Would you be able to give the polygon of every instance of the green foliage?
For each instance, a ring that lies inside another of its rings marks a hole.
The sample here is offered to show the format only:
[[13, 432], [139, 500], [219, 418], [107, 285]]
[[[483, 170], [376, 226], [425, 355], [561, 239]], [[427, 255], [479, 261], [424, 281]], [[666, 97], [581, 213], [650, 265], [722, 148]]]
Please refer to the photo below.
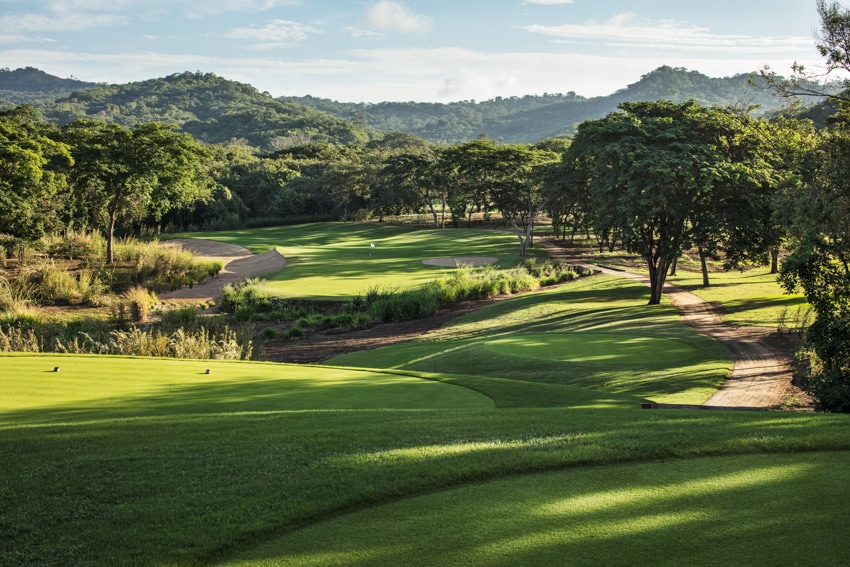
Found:
[[272, 310], [273, 304], [270, 294], [265, 290], [262, 281], [255, 279], [248, 279], [235, 284], [226, 284], [222, 290], [222, 299], [218, 307], [224, 312], [233, 314], [242, 319], [250, 319], [256, 313], [266, 313]]
[[133, 321], [140, 323], [145, 323], [151, 310], [155, 305], [157, 301], [156, 295], [143, 286], [135, 286], [122, 294], [122, 300], [128, 307]]
[[89, 270], [80, 270], [74, 273], [69, 271], [65, 268], [51, 262], [41, 267], [33, 278], [39, 282], [39, 296], [41, 304], [82, 305], [98, 306], [103, 303], [105, 294], [109, 290], [98, 274]]
[[444, 104], [405, 102], [359, 103], [340, 102], [309, 96], [283, 98], [346, 119], [361, 115], [366, 124], [379, 130], [408, 132], [435, 143], [454, 143], [472, 141], [485, 131], [492, 139], [509, 143], [525, 143], [573, 133], [575, 125], [589, 119], [598, 119], [616, 110], [618, 104], [629, 101], [668, 100], [681, 103], [692, 100], [704, 105], [731, 106], [744, 100], [758, 106], [763, 113], [781, 108], [784, 101], [763, 88], [763, 84], [751, 84], [749, 73], [722, 78], [711, 78], [696, 71], [662, 66], [645, 75], [638, 81], [608, 96], [585, 98], [572, 92], [490, 99], [486, 101], [462, 101]]
[[[565, 167], [577, 173], [578, 181], [586, 187], [589, 211], [597, 233], [623, 242], [626, 249], [641, 256], [648, 267], [651, 286], [650, 304], [659, 304], [669, 265], [687, 249], [697, 245], [702, 255], [713, 254], [723, 241], [738, 233], [759, 234], [759, 219], [770, 216], [769, 198], [763, 197], [773, 181], [773, 165], [768, 157], [769, 146], [762, 136], [750, 132], [749, 118], [728, 109], [702, 107], [693, 102], [678, 104], [663, 101], [650, 103], [623, 103], [620, 111], [602, 120], [583, 122], [565, 157]], [[755, 246], [758, 239], [750, 238], [746, 243]]]
[[52, 257], [70, 260], [81, 260], [88, 264], [102, 262], [105, 256], [106, 240], [98, 233], [94, 231], [78, 231], [70, 230], [60, 234], [52, 234], [42, 237], [41, 243], [46, 252]]
[[249, 85], [227, 80], [212, 74], [186, 72], [150, 80], [119, 85], [100, 85], [95, 88], [79, 92], [44, 106], [43, 113], [50, 119], [63, 124], [84, 118], [106, 120], [130, 128], [140, 123], [155, 122], [177, 126], [183, 131], [211, 143], [224, 144], [238, 139], [256, 148], [271, 151], [313, 140], [323, 142], [341, 143], [366, 142], [371, 138], [367, 129], [297, 104], [276, 100]]
[[68, 145], [56, 141], [52, 128], [42, 121], [31, 106], [24, 106], [9, 110], [0, 110], [0, 163], [4, 164], [0, 172], [0, 224], [5, 232], [19, 238], [34, 240], [59, 226], [63, 202], [59, 195], [66, 185], [66, 174], [73, 163]]
[[815, 149], [809, 153], [800, 176], [799, 185], [784, 194], [786, 212], [790, 210], [791, 234], [795, 243], [794, 252], [783, 261], [780, 279], [787, 292], [802, 290], [817, 316], [805, 335], [816, 356], [804, 386], [816, 400], [818, 408], [825, 411], [850, 412], [850, 301], [850, 181], [850, 170], [847, 159], [850, 154], [850, 122], [846, 113], [841, 115], [832, 130], [820, 134]]

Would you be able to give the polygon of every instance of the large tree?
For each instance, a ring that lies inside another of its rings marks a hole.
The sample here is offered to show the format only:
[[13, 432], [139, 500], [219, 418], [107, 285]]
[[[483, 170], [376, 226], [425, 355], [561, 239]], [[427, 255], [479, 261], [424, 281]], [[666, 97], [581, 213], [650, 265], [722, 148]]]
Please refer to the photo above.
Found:
[[88, 120], [77, 120], [64, 128], [65, 139], [72, 145], [75, 164], [72, 175], [74, 189], [83, 208], [99, 213], [104, 222], [107, 241], [107, 263], [114, 262], [113, 246], [115, 225], [120, 220], [128, 221], [151, 215], [157, 219], [173, 208], [184, 207], [209, 196], [211, 187], [201, 171], [206, 149], [188, 134], [177, 133], [169, 126], [153, 123], [138, 124], [131, 130], [118, 125]]
[[547, 195], [543, 188], [544, 171], [543, 166], [558, 161], [558, 154], [553, 152], [520, 145], [512, 145], [498, 147], [490, 156], [490, 170], [494, 173], [495, 177], [491, 191], [492, 199], [504, 219], [510, 223], [520, 243], [520, 256], [526, 256], [528, 246], [532, 243], [534, 224], [538, 216], [543, 210], [547, 201]]
[[820, 410], [850, 412], [850, 158], [850, 113], [844, 111], [831, 130], [821, 134], [815, 150], [810, 152], [802, 170], [796, 190], [784, 193], [784, 209], [792, 220], [790, 229], [794, 250], [783, 262], [780, 279], [787, 291], [792, 292], [801, 288], [815, 311], [817, 318], [807, 331], [806, 337], [817, 356], [805, 385]]
[[60, 204], [58, 197], [66, 183], [66, 175], [72, 163], [68, 146], [54, 140], [49, 127], [36, 114], [32, 107], [22, 106], [15, 109], [0, 111], [0, 232], [7, 232], [17, 237], [30, 240], [39, 238], [49, 229], [55, 228], [54, 223], [58, 220]]
[[817, 0], [816, 6], [820, 21], [820, 29], [816, 36], [816, 47], [824, 62], [823, 68], [810, 69], [797, 62], [792, 65], [792, 76], [785, 80], [766, 66], [761, 72], [761, 76], [779, 95], [789, 97], [805, 97], [828, 98], [842, 102], [850, 102], [850, 80], [846, 75], [850, 70], [850, 10], [839, 2], [822, 0]]
[[693, 244], [705, 243], [727, 224], [724, 210], [730, 210], [727, 200], [747, 193], [767, 181], [767, 164], [760, 160], [753, 149], [742, 143], [741, 121], [735, 118], [733, 111], [714, 107], [704, 107], [692, 102], [680, 104], [662, 102], [622, 103], [620, 112], [581, 124], [566, 157], [566, 163], [580, 164], [579, 171], [583, 173], [595, 229], [600, 233], [618, 233], [629, 251], [640, 255], [646, 261], [651, 283], [650, 304], [659, 304], [669, 268], [674, 260]]

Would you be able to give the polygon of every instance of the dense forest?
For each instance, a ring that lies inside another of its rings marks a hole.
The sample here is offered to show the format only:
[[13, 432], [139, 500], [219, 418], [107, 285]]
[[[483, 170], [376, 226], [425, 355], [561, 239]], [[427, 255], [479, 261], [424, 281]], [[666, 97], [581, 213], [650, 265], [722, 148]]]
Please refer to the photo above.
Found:
[[692, 100], [705, 105], [730, 106], [757, 106], [756, 113], [762, 114], [776, 111], [788, 102], [769, 90], [762, 79], [751, 74], [743, 74], [725, 78], [711, 78], [698, 72], [664, 66], [645, 75], [637, 82], [606, 96], [585, 98], [573, 92], [490, 99], [486, 101], [462, 101], [450, 103], [387, 102], [371, 104], [338, 102], [309, 96], [282, 98], [380, 130], [394, 130], [415, 134], [429, 141], [451, 143], [471, 140], [483, 134], [495, 140], [511, 143], [530, 142], [574, 133], [577, 125], [590, 118], [600, 118], [615, 110], [620, 103], [665, 100], [680, 102]]
[[407, 132], [436, 143], [466, 142], [484, 136], [507, 143], [536, 142], [547, 138], [572, 134], [579, 123], [614, 112], [620, 103], [662, 100], [681, 102], [692, 100], [705, 105], [756, 107], [755, 114], [773, 113], [789, 101], [776, 96], [760, 78], [745, 74], [724, 78], [710, 78], [698, 72], [664, 66], [647, 74], [639, 81], [605, 97], [585, 98], [573, 92], [445, 103], [398, 102], [364, 103], [340, 102], [308, 96], [273, 98], [253, 87], [210, 74], [188, 73], [121, 85], [100, 85], [53, 77], [31, 68], [0, 72], [0, 107], [26, 102], [35, 104], [48, 119], [61, 125], [81, 117], [110, 121], [126, 126], [152, 121], [174, 124], [203, 141], [214, 143], [240, 142], [268, 152], [308, 142], [356, 143], [375, 138], [375, 131]]
[[0, 108], [28, 103], [32, 104], [47, 103], [61, 97], [71, 95], [73, 92], [95, 88], [98, 84], [70, 78], [64, 79], [50, 75], [38, 69], [31, 67], [16, 69], [0, 68]]
[[[325, 142], [337, 144], [366, 143], [376, 134], [366, 128], [295, 103], [277, 100], [247, 84], [227, 80], [212, 74], [186, 72], [156, 79], [119, 85], [96, 85], [84, 84], [85, 88], [57, 98], [36, 104], [41, 114], [54, 123], [61, 125], [83, 118], [112, 122], [127, 127], [146, 122], [158, 122], [172, 125], [202, 141], [215, 144], [237, 143], [269, 151], [311, 142]], [[59, 91], [49, 83], [44, 83], [48, 93], [57, 93], [69, 86], [65, 82]], [[9, 79], [20, 79], [22, 73], [8, 72]], [[6, 88], [0, 74], [0, 90]]]

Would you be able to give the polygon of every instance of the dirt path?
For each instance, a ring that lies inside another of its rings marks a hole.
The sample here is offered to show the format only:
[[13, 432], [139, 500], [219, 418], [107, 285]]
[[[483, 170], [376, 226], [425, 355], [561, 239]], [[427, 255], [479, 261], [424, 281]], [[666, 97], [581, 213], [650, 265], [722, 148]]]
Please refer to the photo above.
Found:
[[241, 281], [248, 278], [277, 271], [286, 266], [286, 259], [275, 249], [256, 255], [243, 247], [231, 244], [196, 238], [166, 240], [165, 244], [180, 246], [191, 251], [201, 258], [219, 260], [224, 263], [224, 268], [216, 277], [208, 279], [201, 283], [172, 292], [160, 294], [160, 300], [189, 303], [201, 303], [220, 299], [224, 285]]
[[[792, 393], [793, 367], [791, 357], [774, 339], [775, 329], [762, 327], [742, 327], [724, 323], [716, 308], [712, 305], [686, 289], [667, 283], [663, 291], [679, 311], [683, 321], [694, 329], [723, 343], [730, 352], [734, 366], [729, 377], [718, 392], [701, 406], [708, 408], [761, 409], [779, 408]], [[539, 242], [552, 256], [564, 258], [571, 263], [584, 264], [604, 273], [625, 277], [649, 286], [649, 279], [645, 276], [586, 263], [580, 259], [566, 255], [562, 249], [547, 242]]]

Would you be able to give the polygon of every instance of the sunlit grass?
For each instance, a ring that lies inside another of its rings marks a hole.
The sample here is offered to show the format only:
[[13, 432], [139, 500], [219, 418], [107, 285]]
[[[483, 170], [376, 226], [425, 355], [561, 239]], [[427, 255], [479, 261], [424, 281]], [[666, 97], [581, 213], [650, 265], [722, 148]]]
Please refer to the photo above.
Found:
[[[211, 564], [232, 553], [348, 511], [361, 510], [409, 496], [525, 473], [603, 465], [593, 476], [615, 463], [652, 462], [712, 455], [791, 453], [791, 464], [807, 465], [816, 451], [850, 450], [850, 423], [845, 416], [723, 412], [561, 408], [317, 411], [247, 411], [227, 413], [210, 401], [211, 407], [176, 407], [170, 415], [113, 419], [111, 409], [79, 416], [68, 412], [64, 421], [51, 424], [61, 408], [31, 409], [27, 423], [0, 424], [0, 494], [4, 529], [0, 531], [0, 564], [21, 565]], [[312, 549], [320, 554], [333, 549], [330, 540], [315, 540]], [[504, 496], [510, 509], [510, 496], [501, 492], [488, 503], [496, 507]], [[487, 516], [479, 516], [479, 528], [486, 529]], [[619, 482], [632, 482], [627, 473]]]
[[418, 286], [433, 280], [444, 268], [426, 265], [421, 261], [432, 258], [483, 256], [498, 258], [497, 267], [513, 268], [523, 260], [515, 237], [505, 232], [468, 229], [434, 230], [361, 223], [315, 223], [315, 224], [187, 235], [243, 245], [257, 254], [276, 247], [287, 259], [288, 265], [284, 270], [266, 277], [268, 291], [283, 297], [340, 299], [366, 293], [370, 288], [403, 289]]
[[661, 563], [675, 565], [840, 565], [845, 561], [844, 540], [847, 526], [845, 503], [850, 495], [850, 452], [809, 454], [804, 460], [795, 455], [757, 455], [563, 470], [478, 484], [384, 505], [337, 518], [286, 535], [250, 551], [227, 566], [306, 565], [650, 565]]
[[690, 272], [679, 270], [678, 275], [669, 277], [668, 280], [688, 289], [706, 301], [720, 303], [724, 321], [734, 324], [776, 327], [782, 324], [791, 327], [795, 326], [795, 321], [802, 322], [808, 306], [804, 296], [799, 294], [793, 295], [786, 294], [777, 281], [777, 275], [769, 273], [769, 267], [759, 267], [744, 272], [736, 271], [710, 273], [710, 287], [702, 287], [702, 276], [700, 272]]
[[104, 356], [38, 355], [0, 355], [3, 377], [0, 383], [0, 423], [49, 422], [123, 417], [249, 411], [281, 411], [327, 409], [426, 408], [472, 408], [493, 407], [493, 400], [471, 389], [399, 374], [278, 364], [219, 361], [195, 361]]
[[593, 391], [629, 396], [667, 403], [699, 404], [709, 398], [726, 378], [731, 367], [730, 355], [722, 345], [697, 333], [682, 323], [675, 308], [669, 305], [646, 306], [647, 289], [639, 284], [612, 276], [595, 276], [573, 282], [554, 290], [503, 301], [463, 317], [412, 342], [338, 357], [330, 364], [360, 367], [391, 368], [561, 384]]

